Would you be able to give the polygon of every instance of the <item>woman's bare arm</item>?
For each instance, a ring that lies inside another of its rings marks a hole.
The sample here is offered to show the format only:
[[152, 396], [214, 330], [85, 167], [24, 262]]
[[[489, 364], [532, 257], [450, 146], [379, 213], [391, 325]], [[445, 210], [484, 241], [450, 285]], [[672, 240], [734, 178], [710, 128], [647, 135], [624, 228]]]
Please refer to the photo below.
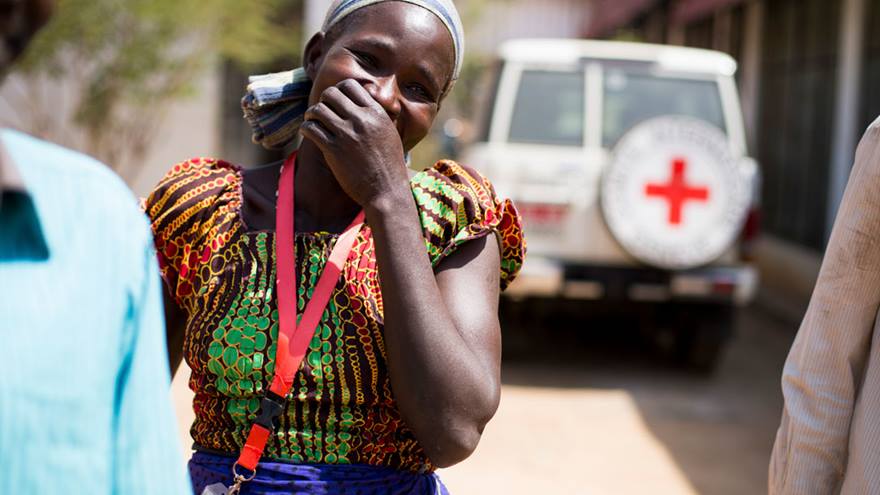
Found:
[[497, 241], [493, 235], [467, 242], [441, 263], [435, 276], [424, 247], [424, 238], [411, 194], [407, 200], [390, 201], [382, 207], [368, 209], [367, 216], [373, 231], [385, 311], [385, 340], [390, 379], [399, 410], [433, 463], [444, 468], [468, 457], [475, 449], [485, 425], [496, 411], [500, 397], [500, 332], [497, 314], [499, 291], [500, 256]]
[[[364, 208], [368, 224], [372, 228], [384, 305], [385, 341], [390, 380], [400, 412], [433, 463], [442, 467], [457, 463], [473, 453], [486, 422], [493, 416], [499, 402], [500, 340], [497, 307], [499, 293], [500, 255], [496, 239], [490, 236], [464, 244], [439, 265], [436, 275], [427, 254], [419, 213], [408, 180], [400, 135], [391, 117], [399, 115], [396, 109], [383, 107], [378, 101], [400, 101], [372, 95], [359, 82], [349, 79], [323, 91], [321, 102], [308, 109], [301, 131], [305, 139], [317, 146], [345, 193]], [[400, 110], [414, 115], [429, 105], [436, 112], [436, 104], [402, 102], [412, 108]], [[377, 85], [368, 85], [375, 93]]]

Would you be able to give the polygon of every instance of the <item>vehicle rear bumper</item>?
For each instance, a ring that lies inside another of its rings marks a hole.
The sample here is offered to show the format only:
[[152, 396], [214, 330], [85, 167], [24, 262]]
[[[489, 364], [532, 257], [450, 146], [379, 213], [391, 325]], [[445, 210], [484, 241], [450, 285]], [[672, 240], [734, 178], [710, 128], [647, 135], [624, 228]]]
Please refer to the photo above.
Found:
[[671, 271], [648, 267], [568, 264], [560, 261], [536, 257], [529, 258], [519, 276], [507, 290], [504, 295], [514, 298], [539, 297], [560, 297], [568, 299], [661, 302], [671, 301], [714, 302], [728, 303], [740, 306], [749, 303], [757, 293], [758, 275], [755, 267], [748, 264], [729, 266], [709, 266], [689, 270]]

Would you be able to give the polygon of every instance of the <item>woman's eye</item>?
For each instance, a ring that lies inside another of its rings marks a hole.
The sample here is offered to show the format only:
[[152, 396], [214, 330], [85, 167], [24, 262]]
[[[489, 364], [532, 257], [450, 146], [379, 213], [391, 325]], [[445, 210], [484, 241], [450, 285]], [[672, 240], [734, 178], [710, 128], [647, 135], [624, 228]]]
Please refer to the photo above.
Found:
[[376, 67], [376, 59], [371, 55], [367, 53], [360, 51], [352, 51], [352, 52], [361, 64], [367, 67]]
[[433, 95], [427, 88], [420, 84], [410, 84], [409, 87], [409, 91], [413, 94], [419, 99], [423, 101], [427, 101], [432, 102], [436, 100]]

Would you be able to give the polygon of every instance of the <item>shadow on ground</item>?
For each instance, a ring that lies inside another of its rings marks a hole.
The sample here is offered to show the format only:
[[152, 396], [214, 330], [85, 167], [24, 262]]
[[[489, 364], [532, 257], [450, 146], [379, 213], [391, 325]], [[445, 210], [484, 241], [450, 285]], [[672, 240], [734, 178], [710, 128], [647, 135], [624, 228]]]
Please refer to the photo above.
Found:
[[552, 312], [543, 312], [539, 322], [527, 325], [526, 333], [505, 336], [513, 345], [506, 345], [502, 382], [508, 385], [548, 388], [580, 388], [624, 390], [633, 398], [646, 425], [655, 437], [663, 444], [696, 491], [701, 494], [726, 495], [766, 492], [767, 465], [782, 407], [779, 379], [784, 361], [796, 330], [796, 322], [780, 319], [759, 308], [749, 307], [738, 314], [735, 333], [713, 374], [699, 373], [682, 368], [660, 354], [645, 338], [635, 315], [596, 315], [588, 313], [576, 316], [554, 317]]

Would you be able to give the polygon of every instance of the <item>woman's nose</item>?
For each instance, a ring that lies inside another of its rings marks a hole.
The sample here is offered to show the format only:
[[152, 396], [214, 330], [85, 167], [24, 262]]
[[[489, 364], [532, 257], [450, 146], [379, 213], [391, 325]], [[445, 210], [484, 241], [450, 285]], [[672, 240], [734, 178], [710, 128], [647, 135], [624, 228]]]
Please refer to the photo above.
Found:
[[396, 122], [401, 110], [400, 94], [395, 76], [390, 76], [377, 79], [368, 83], [364, 87], [368, 92], [385, 110], [392, 122]]

